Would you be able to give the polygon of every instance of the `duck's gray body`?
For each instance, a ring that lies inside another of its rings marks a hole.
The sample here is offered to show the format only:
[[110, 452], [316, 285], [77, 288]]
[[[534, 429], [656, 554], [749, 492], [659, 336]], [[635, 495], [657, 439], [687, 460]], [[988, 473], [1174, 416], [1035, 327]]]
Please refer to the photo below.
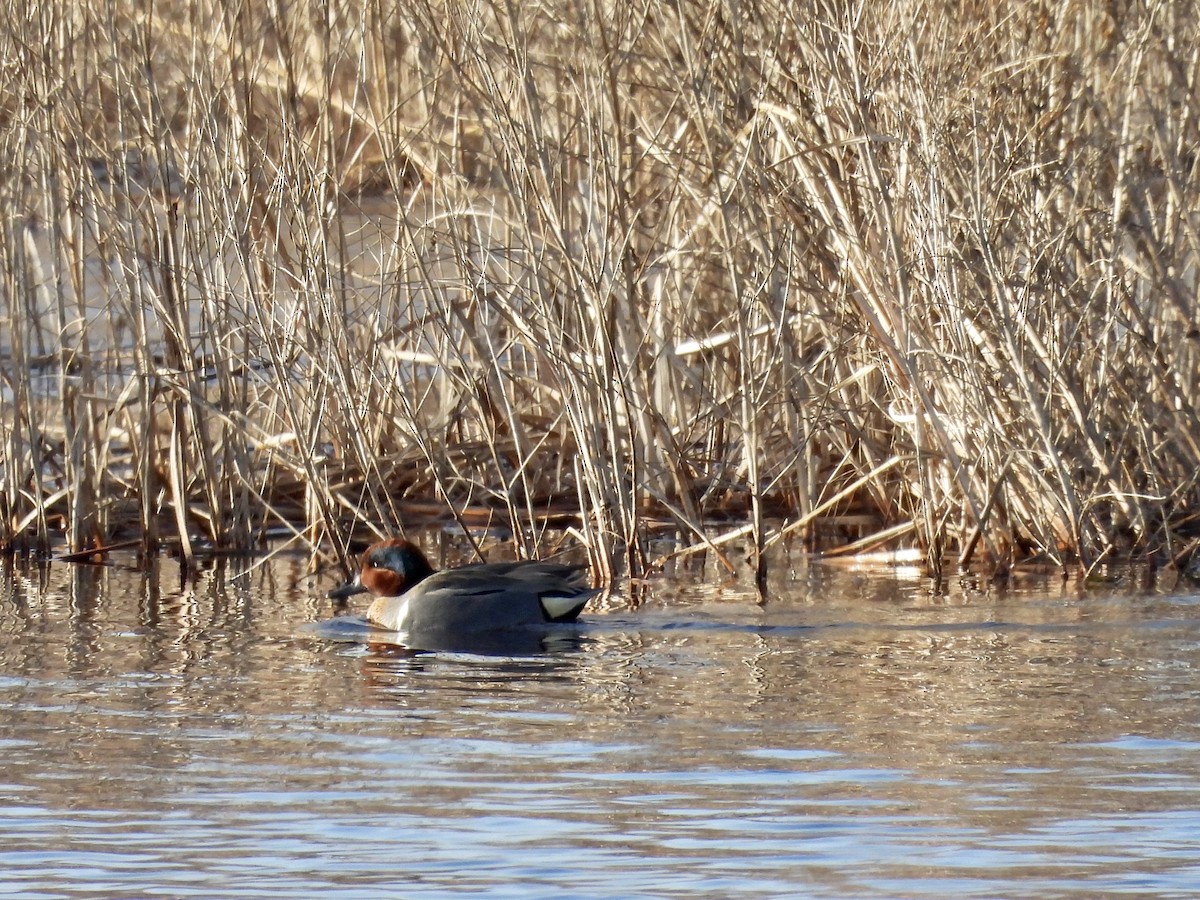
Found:
[[395, 538], [378, 542], [363, 553], [361, 569], [354, 581], [329, 593], [339, 600], [364, 590], [376, 595], [367, 612], [367, 619], [377, 627], [396, 632], [433, 634], [474, 635], [574, 621], [589, 600], [602, 592], [589, 586], [584, 577], [585, 567], [545, 561], [523, 561], [475, 564], [436, 573], [420, 549], [406, 540]]
[[545, 562], [524, 561], [520, 562], [478, 564], [434, 573], [396, 597], [376, 597], [366, 615], [371, 622], [390, 631], [463, 634], [515, 629], [575, 620], [589, 600], [601, 592], [586, 586], [580, 567]]

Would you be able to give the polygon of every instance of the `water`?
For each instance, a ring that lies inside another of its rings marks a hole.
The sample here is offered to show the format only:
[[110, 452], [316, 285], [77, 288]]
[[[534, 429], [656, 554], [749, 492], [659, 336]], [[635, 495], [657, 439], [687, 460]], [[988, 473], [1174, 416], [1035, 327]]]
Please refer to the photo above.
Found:
[[297, 558], [206, 572], [195, 584], [182, 584], [169, 561], [147, 574], [126, 565], [0, 572], [0, 897], [416, 897], [478, 892], [497, 897], [1188, 897], [1200, 894], [1200, 598], [1186, 594], [1083, 590], [1042, 581], [1004, 591], [954, 587], [947, 596], [895, 574], [854, 574], [798, 561], [775, 577], [772, 602], [761, 608], [744, 586], [678, 579], [653, 582], [637, 610], [619, 597], [548, 647], [515, 655], [427, 654], [321, 639], [300, 627], [329, 613], [320, 593], [335, 579], [307, 579]]

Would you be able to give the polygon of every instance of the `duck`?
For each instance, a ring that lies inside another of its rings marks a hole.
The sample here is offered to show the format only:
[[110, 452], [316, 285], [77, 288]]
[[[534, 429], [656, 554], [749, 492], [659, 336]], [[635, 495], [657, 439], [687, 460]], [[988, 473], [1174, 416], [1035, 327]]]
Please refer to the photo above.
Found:
[[366, 591], [375, 596], [365, 615], [369, 624], [393, 632], [420, 633], [476, 634], [575, 622], [589, 600], [603, 592], [589, 586], [583, 575], [586, 566], [533, 560], [473, 564], [437, 571], [418, 547], [403, 538], [388, 538], [371, 545], [361, 556], [361, 568], [353, 580], [330, 591], [329, 598], [341, 600]]

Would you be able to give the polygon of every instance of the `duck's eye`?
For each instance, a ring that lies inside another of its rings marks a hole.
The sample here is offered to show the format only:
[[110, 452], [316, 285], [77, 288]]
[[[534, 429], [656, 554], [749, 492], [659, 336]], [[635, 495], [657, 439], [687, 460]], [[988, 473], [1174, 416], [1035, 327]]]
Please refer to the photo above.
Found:
[[372, 554], [367, 558], [366, 563], [371, 569], [391, 570], [395, 561], [389, 558], [388, 554], [376, 552]]

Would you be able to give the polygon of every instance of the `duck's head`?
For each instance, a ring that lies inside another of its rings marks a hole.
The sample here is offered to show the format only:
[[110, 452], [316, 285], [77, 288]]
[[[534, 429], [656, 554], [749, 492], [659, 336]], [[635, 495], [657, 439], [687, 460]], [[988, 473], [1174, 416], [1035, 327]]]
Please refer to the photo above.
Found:
[[394, 597], [399, 596], [432, 574], [434, 570], [421, 550], [410, 542], [401, 538], [393, 538], [374, 543], [362, 554], [360, 570], [355, 579], [330, 591], [328, 596], [332, 599], [342, 600], [355, 594], [367, 591], [377, 597]]

